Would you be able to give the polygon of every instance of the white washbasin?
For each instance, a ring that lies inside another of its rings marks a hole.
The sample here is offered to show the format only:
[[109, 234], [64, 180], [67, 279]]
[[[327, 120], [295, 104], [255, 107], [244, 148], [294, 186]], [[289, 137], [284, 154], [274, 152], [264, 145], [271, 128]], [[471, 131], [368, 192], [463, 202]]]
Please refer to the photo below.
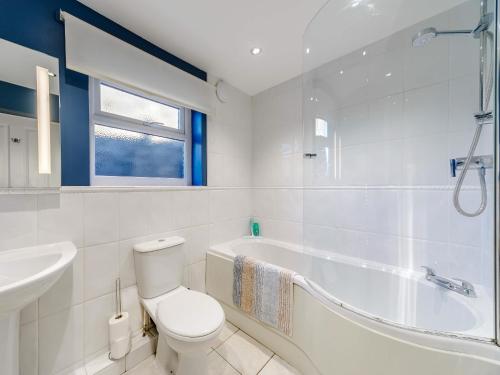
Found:
[[71, 264], [77, 252], [75, 246], [70, 242], [63, 242], [59, 243], [11, 250], [0, 252], [0, 316], [4, 313], [21, 309], [31, 302], [35, 300], [48, 290], [59, 278], [67, 267]]
[[21, 309], [41, 296], [54, 284], [73, 261], [77, 253], [76, 247], [70, 242], [57, 243], [4, 251], [0, 251], [0, 338], [0, 374], [5, 375], [18, 374], [18, 353], [19, 317]]

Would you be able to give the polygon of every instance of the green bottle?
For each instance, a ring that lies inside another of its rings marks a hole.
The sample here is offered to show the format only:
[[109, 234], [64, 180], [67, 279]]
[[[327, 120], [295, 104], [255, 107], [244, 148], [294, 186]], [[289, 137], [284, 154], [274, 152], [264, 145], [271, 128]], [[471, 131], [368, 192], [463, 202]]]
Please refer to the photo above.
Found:
[[259, 237], [260, 235], [260, 227], [258, 222], [253, 222], [252, 225], [252, 235], [256, 237]]

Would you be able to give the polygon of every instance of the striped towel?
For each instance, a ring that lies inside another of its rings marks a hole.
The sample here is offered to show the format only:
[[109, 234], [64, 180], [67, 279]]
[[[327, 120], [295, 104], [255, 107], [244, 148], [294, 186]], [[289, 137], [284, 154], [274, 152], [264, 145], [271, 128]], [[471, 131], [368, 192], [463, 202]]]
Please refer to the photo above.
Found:
[[237, 255], [234, 261], [233, 276], [233, 303], [246, 313], [260, 321], [269, 325], [277, 329], [290, 336], [292, 332], [293, 285], [294, 272], [245, 256]]

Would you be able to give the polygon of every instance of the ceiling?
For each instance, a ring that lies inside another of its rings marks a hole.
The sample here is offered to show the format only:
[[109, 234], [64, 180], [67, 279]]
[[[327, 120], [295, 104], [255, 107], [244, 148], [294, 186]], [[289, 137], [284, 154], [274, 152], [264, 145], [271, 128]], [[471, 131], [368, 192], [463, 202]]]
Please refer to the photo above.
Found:
[[[217, 78], [221, 78], [250, 95], [254, 95], [300, 74], [302, 70], [302, 60], [306, 47], [310, 47], [310, 54], [304, 62], [307, 70], [318, 66], [334, 58], [373, 42], [459, 4], [464, 0], [332, 0], [316, 18], [303, 45], [303, 35], [310, 21], [328, 0], [211, 0], [207, 1], [183, 0], [78, 0], [84, 4], [169, 52], [204, 70]], [[256, 57], [249, 53], [253, 47], [262, 47], [262, 53]]]
[[[82, 3], [162, 48], [217, 77], [221, 78], [250, 95], [255, 94], [300, 74], [302, 65], [302, 35], [308, 23], [327, 0], [254, 0], [250, 1], [232, 0], [140, 0], [78, 0]], [[250, 49], [256, 46], [263, 48], [261, 55], [251, 56]]]

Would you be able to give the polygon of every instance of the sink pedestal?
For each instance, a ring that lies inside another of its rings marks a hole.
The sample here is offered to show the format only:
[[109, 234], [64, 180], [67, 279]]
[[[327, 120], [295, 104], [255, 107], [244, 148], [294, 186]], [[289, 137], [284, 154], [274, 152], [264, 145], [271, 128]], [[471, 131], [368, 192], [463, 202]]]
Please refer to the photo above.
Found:
[[0, 332], [2, 333], [2, 337], [0, 341], [0, 374], [5, 375], [19, 375], [19, 338], [20, 332], [19, 328], [20, 320], [20, 311], [15, 311], [10, 313], [0, 314]]

